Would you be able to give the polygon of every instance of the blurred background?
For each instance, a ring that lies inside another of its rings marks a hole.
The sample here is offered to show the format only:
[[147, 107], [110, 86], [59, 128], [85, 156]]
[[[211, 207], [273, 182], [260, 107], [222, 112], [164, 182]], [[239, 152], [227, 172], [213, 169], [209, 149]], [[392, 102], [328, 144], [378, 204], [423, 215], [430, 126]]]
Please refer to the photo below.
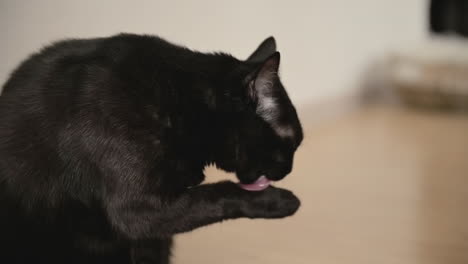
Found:
[[[30, 1], [21, 0], [0, 0], [1, 61], [0, 78], [2, 84], [15, 66], [29, 54], [57, 39], [107, 36], [121, 32], [156, 34], [173, 42], [201, 51], [226, 51], [239, 58], [246, 58], [264, 38], [274, 35], [282, 55], [281, 76], [292, 100], [296, 105], [305, 130], [305, 140], [297, 154], [293, 173], [278, 185], [293, 190], [302, 200], [302, 207], [294, 217], [276, 221], [250, 220], [229, 221], [177, 236], [173, 259], [175, 263], [252, 263], [391, 264], [467, 264], [468, 260], [468, 42], [468, 2], [461, 0], [356, 0], [259, 1], [253, 0], [222, 1], [210, 0], [189, 1], [55, 0]], [[209, 167], [207, 171], [210, 182], [232, 177]]]

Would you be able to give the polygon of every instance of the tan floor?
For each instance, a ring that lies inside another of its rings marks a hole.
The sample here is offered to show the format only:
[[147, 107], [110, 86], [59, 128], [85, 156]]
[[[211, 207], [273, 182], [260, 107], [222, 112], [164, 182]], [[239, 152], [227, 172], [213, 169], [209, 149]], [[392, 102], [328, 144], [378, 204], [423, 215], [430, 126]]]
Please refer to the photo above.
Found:
[[[282, 220], [236, 220], [210, 226], [177, 237], [174, 260], [176, 264], [194, 263], [227, 264], [251, 263], [260, 264], [272, 263], [365, 264], [468, 264], [468, 116], [432, 113], [383, 107], [370, 107], [314, 124], [303, 119], [306, 126], [306, 140], [297, 155], [294, 172], [279, 185], [292, 190], [301, 198], [303, 205], [296, 216]], [[223, 173], [209, 170], [210, 178]]]

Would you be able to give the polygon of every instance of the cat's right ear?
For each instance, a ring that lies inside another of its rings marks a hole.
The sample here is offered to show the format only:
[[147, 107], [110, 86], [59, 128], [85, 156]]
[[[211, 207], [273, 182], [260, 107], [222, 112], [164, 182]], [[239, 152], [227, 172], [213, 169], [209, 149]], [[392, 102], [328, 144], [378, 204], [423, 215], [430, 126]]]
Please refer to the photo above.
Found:
[[277, 51], [276, 44], [274, 37], [270, 36], [262, 42], [252, 54], [248, 57], [247, 61], [250, 62], [262, 62], [269, 58], [272, 55]]

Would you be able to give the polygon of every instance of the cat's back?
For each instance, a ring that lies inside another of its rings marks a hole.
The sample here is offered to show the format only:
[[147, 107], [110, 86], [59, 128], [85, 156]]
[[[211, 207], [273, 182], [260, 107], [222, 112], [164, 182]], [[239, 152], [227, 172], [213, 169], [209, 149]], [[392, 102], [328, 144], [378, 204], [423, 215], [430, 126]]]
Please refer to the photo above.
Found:
[[[83, 138], [89, 142], [101, 140], [102, 136], [115, 137], [123, 137], [132, 130], [124, 128], [130, 123], [137, 123], [143, 130], [150, 126], [158, 126], [154, 118], [146, 112], [145, 101], [151, 101], [151, 112], [172, 104], [169, 90], [188, 81], [180, 75], [191, 71], [194, 57], [199, 57], [203, 55], [169, 43], [157, 37], [126, 34], [120, 34], [113, 37], [89, 39], [76, 39], [57, 42], [32, 55], [18, 66], [4, 86], [0, 99], [0, 186], [1, 196], [9, 193], [13, 196], [27, 196], [34, 200], [38, 200], [36, 196], [42, 193], [46, 199], [63, 197], [69, 193], [73, 186], [83, 186], [84, 180], [95, 181], [98, 187], [99, 178], [90, 176], [99, 173], [94, 162], [87, 162], [91, 158], [87, 154], [89, 146], [83, 143]], [[88, 199], [92, 194], [87, 192], [79, 193], [75, 190], [75, 194], [81, 199]], [[113, 131], [114, 127], [125, 127], [120, 131]], [[112, 135], [103, 135], [104, 131], [112, 131]], [[47, 193], [57, 194], [46, 197]]]
[[[139, 93], [142, 98], [147, 97], [149, 90], [164, 89], [165, 85], [181, 79], [181, 74], [190, 73], [195, 69], [199, 70], [196, 62], [198, 58], [205, 57], [202, 53], [194, 52], [186, 48], [172, 44], [156, 36], [127, 34], [120, 34], [111, 37], [87, 39], [72, 39], [56, 42], [31, 55], [14, 70], [3, 87], [0, 99], [0, 118], [8, 116], [16, 116], [20, 112], [30, 116], [54, 118], [54, 114], [63, 113], [74, 107], [83, 107], [83, 103], [92, 104], [99, 100], [104, 101], [110, 99], [119, 100], [126, 96]], [[158, 78], [156, 82], [151, 76]]]
[[[133, 35], [118, 35], [107, 38], [64, 40], [53, 44], [32, 55], [20, 64], [5, 84], [0, 99], [0, 186], [1, 196], [9, 193], [13, 196], [30, 196], [50, 192], [61, 193], [72, 184], [69, 179], [61, 181], [60, 177], [69, 177], [69, 173], [74, 173], [75, 178], [83, 180], [81, 176], [97, 170], [84, 161], [88, 158], [79, 152], [81, 137], [113, 111], [127, 113], [131, 102], [128, 98], [132, 84], [124, 80], [126, 72], [131, 72], [132, 63], [139, 63], [142, 57], [156, 56], [174, 48], [159, 38]], [[22, 194], [15, 191], [22, 188]], [[67, 182], [66, 186], [60, 182]]]
[[83, 39], [69, 39], [56, 42], [44, 47], [38, 52], [31, 55], [18, 66], [12, 73], [10, 77], [3, 87], [2, 92], [2, 97], [6, 96], [19, 90], [23, 93], [36, 91], [42, 88], [53, 88], [54, 81], [57, 82], [57, 79], [63, 79], [70, 78], [70, 73], [81, 70], [84, 71], [87, 67], [98, 66], [102, 69], [107, 68], [116, 72], [122, 67], [131, 66], [139, 66], [135, 63], [140, 63], [143, 65], [147, 61], [151, 61], [154, 67], [162, 64], [169, 67], [183, 64], [180, 62], [195, 54], [200, 55], [183, 47], [172, 44], [156, 36], [146, 35], [120, 34], [111, 37]]
[[[73, 84], [89, 64], [90, 59], [97, 54], [98, 49], [104, 39], [92, 39], [80, 40], [76, 39], [57, 42], [46, 47], [28, 57], [14, 70], [4, 86], [0, 99], [0, 203], [4, 203], [13, 197], [36, 195], [54, 186], [40, 186], [39, 182], [44, 180], [44, 172], [48, 166], [50, 174], [54, 174], [62, 164], [57, 154], [58, 144], [57, 136], [67, 116], [67, 110], [76, 96], [77, 86]], [[54, 166], [50, 166], [53, 162]]]
[[[51, 77], [52, 74], [60, 68], [65, 68], [71, 66], [71, 60], [81, 58], [82, 60], [96, 52], [97, 48], [102, 41], [102, 39], [69, 39], [56, 42], [43, 48], [38, 52], [34, 53], [22, 62], [20, 64], [12, 73], [10, 77], [3, 87], [1, 98], [9, 97], [12, 94], [16, 94], [21, 92], [23, 96], [28, 92], [33, 92], [39, 90], [46, 79]], [[67, 66], [67, 60], [70, 61]]]

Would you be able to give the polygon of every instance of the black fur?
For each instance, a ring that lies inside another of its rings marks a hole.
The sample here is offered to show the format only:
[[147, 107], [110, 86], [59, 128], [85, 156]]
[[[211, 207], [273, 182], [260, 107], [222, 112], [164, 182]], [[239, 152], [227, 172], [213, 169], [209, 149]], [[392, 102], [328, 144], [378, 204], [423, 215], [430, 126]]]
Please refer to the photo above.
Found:
[[[254, 90], [261, 72], [278, 67], [279, 58], [273, 38], [253, 53], [254, 59], [242, 61], [226, 54], [204, 54], [171, 44], [157, 37], [123, 34], [107, 38], [62, 41], [45, 48], [22, 63], [3, 87], [0, 99], [0, 263], [169, 263], [172, 235], [228, 219], [241, 218], [279, 218], [291, 215], [299, 208], [299, 200], [288, 190], [271, 187], [261, 192], [247, 192], [230, 182], [200, 185], [204, 179], [203, 170], [209, 163], [236, 174], [242, 183], [251, 183], [263, 174], [274, 180], [280, 180], [291, 171], [294, 152], [302, 140], [302, 131], [295, 111], [277, 75], [270, 75], [271, 94], [277, 103], [274, 122], [268, 122], [257, 114], [259, 99]], [[278, 136], [272, 128], [276, 125], [284, 125], [293, 130], [292, 136], [285, 138]]]

